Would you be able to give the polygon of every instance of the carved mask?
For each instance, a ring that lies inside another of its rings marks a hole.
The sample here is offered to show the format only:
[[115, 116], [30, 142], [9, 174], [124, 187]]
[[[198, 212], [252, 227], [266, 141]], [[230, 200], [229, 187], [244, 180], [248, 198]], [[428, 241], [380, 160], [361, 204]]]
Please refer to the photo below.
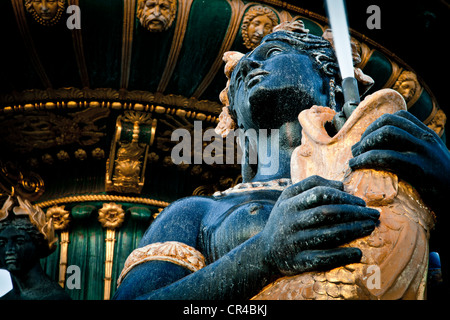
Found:
[[153, 32], [159, 32], [167, 30], [171, 25], [175, 17], [176, 13], [176, 0], [141, 0], [139, 4], [137, 15], [142, 26], [149, 30]]
[[32, 14], [33, 18], [39, 23], [43, 25], [50, 26], [55, 25], [60, 19], [63, 12], [64, 12], [65, 2], [64, 0], [25, 0], [25, 7], [28, 12]]

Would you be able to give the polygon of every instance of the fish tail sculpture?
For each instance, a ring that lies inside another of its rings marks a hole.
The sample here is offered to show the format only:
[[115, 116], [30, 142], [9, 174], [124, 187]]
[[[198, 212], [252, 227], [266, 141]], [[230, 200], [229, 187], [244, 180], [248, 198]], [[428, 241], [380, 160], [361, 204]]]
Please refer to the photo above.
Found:
[[325, 124], [332, 121], [336, 111], [326, 107], [315, 106], [300, 113], [299, 118], [302, 128], [302, 143], [293, 153], [291, 161], [291, 175], [293, 184], [313, 175], [318, 175], [328, 179], [343, 181], [346, 191], [365, 200], [367, 205], [380, 211], [380, 223], [371, 235], [351, 242], [344, 246], [360, 248], [363, 254], [361, 262], [340, 267], [324, 272], [310, 272], [288, 277], [283, 277], [268, 285], [252, 299], [259, 300], [323, 300], [367, 300], [426, 299], [426, 282], [429, 250], [428, 245], [429, 233], [434, 224], [433, 214], [412, 186], [399, 178], [394, 173], [372, 169], [350, 170], [348, 162], [352, 157], [351, 147], [359, 141], [366, 128], [374, 121], [384, 114], [406, 109], [405, 101], [399, 93], [390, 89], [383, 89], [365, 98], [336, 135], [330, 137], [325, 128]]

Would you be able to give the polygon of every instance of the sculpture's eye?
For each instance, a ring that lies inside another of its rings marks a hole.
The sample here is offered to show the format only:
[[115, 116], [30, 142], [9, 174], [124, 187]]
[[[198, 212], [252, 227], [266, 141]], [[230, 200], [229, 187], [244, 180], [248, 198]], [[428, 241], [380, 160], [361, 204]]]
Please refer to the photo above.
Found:
[[266, 53], [266, 58], [268, 58], [279, 54], [282, 53], [283, 50], [281, 48], [277, 47], [273, 47], [269, 49]]
[[19, 245], [23, 245], [25, 243], [25, 239], [21, 237], [19, 237], [16, 239], [16, 243]]

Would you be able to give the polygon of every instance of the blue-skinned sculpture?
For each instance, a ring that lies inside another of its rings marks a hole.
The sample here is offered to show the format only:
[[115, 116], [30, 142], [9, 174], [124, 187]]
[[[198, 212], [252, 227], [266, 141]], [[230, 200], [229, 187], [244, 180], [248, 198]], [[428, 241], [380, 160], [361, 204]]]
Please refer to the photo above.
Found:
[[[149, 228], [137, 249], [127, 258], [114, 299], [242, 299], [259, 298], [344, 298], [348, 296], [323, 290], [324, 294], [305, 293], [294, 297], [274, 291], [272, 296], [264, 296], [277, 280], [309, 274], [316, 287], [329, 275], [326, 271], [357, 264], [364, 258], [361, 249], [347, 244], [370, 235], [380, 227], [380, 212], [360, 197], [348, 192], [344, 182], [315, 175], [307, 176], [293, 184], [291, 178], [292, 154], [302, 143], [302, 128], [297, 118], [301, 112], [315, 106], [327, 106], [338, 112], [343, 104], [339, 72], [332, 46], [328, 40], [310, 34], [298, 22], [284, 25], [265, 37], [257, 48], [243, 56], [229, 54], [228, 68], [229, 84], [222, 99], [226, 106], [222, 115], [227, 130], [237, 128], [247, 131], [253, 129], [257, 134], [256, 139], [241, 139], [240, 144], [244, 154], [242, 168], [243, 184], [210, 197], [189, 197], [178, 200], [165, 209]], [[348, 162], [349, 170], [374, 169], [391, 172], [414, 187], [428, 207], [439, 216], [443, 207], [445, 191], [450, 189], [450, 157], [448, 151], [437, 135], [405, 110], [375, 118], [351, 149], [352, 157]], [[270, 151], [271, 142], [277, 144], [278, 154], [257, 153], [258, 163], [249, 163], [249, 154], [263, 145]], [[331, 120], [323, 124], [330, 137], [337, 134]], [[348, 297], [355, 299], [378, 298], [358, 291]], [[304, 283], [303, 291], [311, 283]], [[419, 294], [414, 298], [424, 298]]]
[[28, 201], [23, 201], [20, 197], [13, 195], [8, 197], [0, 211], [0, 268], [8, 270], [11, 276], [12, 284], [12, 290], [1, 297], [0, 300], [70, 300], [69, 295], [60, 287], [56, 281], [51, 280], [43, 270], [40, 263], [40, 259], [44, 258], [51, 254], [55, 249], [55, 239], [52, 219], [47, 220], [44, 212], [38, 207], [34, 206]]

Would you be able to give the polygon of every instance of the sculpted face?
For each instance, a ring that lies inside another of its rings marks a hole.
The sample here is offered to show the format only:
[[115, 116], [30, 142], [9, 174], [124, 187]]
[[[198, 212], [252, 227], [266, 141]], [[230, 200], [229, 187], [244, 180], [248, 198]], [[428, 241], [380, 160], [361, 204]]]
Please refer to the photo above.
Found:
[[58, 10], [58, 1], [56, 0], [33, 0], [32, 5], [32, 6], [35, 11], [42, 19], [46, 20], [50, 20], [54, 18]]
[[141, 24], [146, 28], [151, 31], [163, 31], [167, 29], [170, 25], [174, 19], [174, 15], [172, 11], [173, 1], [165, 0], [147, 0], [144, 4], [142, 15], [140, 19]]
[[31, 238], [27, 233], [12, 226], [9, 226], [0, 232], [0, 268], [6, 269], [12, 273], [19, 273], [24, 270], [28, 270], [35, 262], [37, 258], [36, 253], [36, 247]]
[[412, 80], [406, 80], [408, 81], [403, 81], [397, 90], [404, 98], [407, 102], [411, 99], [414, 94], [416, 85], [414, 81]]
[[297, 121], [298, 114], [303, 110], [310, 107], [314, 104], [327, 105], [329, 91], [328, 86], [329, 80], [320, 73], [317, 66], [312, 57], [305, 52], [298, 50], [286, 42], [277, 40], [266, 41], [241, 59], [233, 73], [230, 84], [230, 101], [236, 114], [239, 126], [243, 125], [244, 129], [253, 128], [276, 128], [287, 122]]
[[261, 15], [256, 17], [250, 22], [250, 23], [248, 27], [248, 35], [249, 39], [254, 45], [258, 45], [261, 42], [262, 38], [271, 32], [273, 28], [273, 24], [271, 19], [266, 15]]

